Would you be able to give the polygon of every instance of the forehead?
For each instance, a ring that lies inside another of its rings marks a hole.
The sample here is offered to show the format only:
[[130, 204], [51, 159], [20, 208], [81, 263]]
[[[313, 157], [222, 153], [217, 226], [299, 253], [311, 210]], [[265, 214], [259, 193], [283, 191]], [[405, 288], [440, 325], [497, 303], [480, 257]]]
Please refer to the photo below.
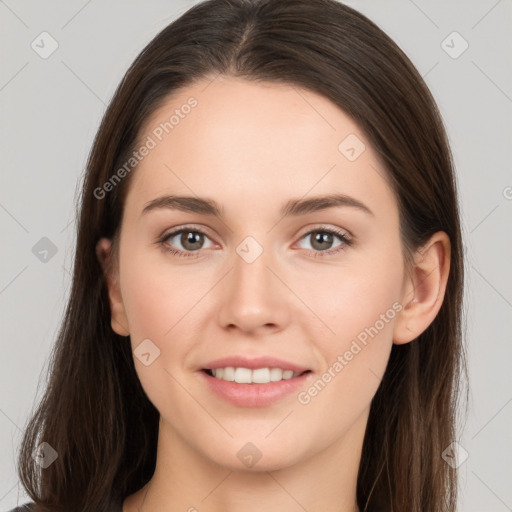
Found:
[[282, 200], [307, 194], [344, 193], [375, 200], [394, 202], [393, 194], [386, 181], [382, 164], [362, 131], [351, 117], [322, 95], [288, 84], [249, 81], [236, 78], [220, 77], [213, 80], [203, 80], [173, 93], [146, 121], [139, 135], [139, 143], [149, 142], [150, 149], [135, 169], [127, 201], [138, 206], [164, 192], [213, 197], [221, 204], [242, 200], [245, 206], [270, 207], [274, 196], [281, 206]]

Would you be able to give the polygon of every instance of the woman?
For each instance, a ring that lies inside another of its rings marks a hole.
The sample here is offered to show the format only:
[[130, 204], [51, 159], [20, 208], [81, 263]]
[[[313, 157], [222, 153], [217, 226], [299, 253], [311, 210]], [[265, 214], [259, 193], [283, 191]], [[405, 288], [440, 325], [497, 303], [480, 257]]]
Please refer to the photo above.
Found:
[[463, 274], [461, 235], [453, 164], [442, 121], [429, 90], [407, 57], [375, 24], [353, 9], [332, 0], [251, 1], [213, 0], [197, 4], [155, 37], [129, 68], [106, 112], [92, 148], [83, 185], [72, 290], [54, 352], [49, 386], [25, 433], [19, 457], [19, 474], [36, 510], [151, 512], [158, 510], [192, 510], [455, 511], [457, 473], [440, 455], [454, 441], [457, 392], [462, 368], [461, 314]]

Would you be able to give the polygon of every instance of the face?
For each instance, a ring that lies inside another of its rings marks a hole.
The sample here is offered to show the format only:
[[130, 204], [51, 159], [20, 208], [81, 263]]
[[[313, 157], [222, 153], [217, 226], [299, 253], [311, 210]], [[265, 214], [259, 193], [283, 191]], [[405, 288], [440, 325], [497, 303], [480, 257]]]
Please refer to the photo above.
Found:
[[[113, 326], [120, 334], [130, 334], [136, 370], [146, 394], [161, 414], [161, 428], [210, 462], [237, 469], [247, 467], [247, 456], [261, 457], [254, 469], [267, 470], [290, 466], [364, 432], [369, 407], [387, 364], [404, 295], [404, 267], [396, 197], [384, 177], [383, 167], [365, 135], [350, 117], [323, 96], [291, 86], [220, 77], [212, 82], [201, 81], [176, 93], [148, 119], [139, 140], [150, 148], [133, 172], [124, 208], [118, 253], [118, 295], [111, 290]], [[336, 204], [310, 202], [284, 210], [294, 202], [335, 195], [342, 196]], [[266, 382], [283, 376], [273, 367], [294, 371], [292, 378]], [[213, 201], [220, 214], [215, 216], [200, 200]], [[185, 196], [193, 199], [171, 203], [169, 196]]]

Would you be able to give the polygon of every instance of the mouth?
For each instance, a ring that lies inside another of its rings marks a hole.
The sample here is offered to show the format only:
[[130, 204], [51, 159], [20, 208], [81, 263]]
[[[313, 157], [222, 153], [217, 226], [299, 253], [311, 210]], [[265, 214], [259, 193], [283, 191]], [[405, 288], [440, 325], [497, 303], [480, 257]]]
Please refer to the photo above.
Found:
[[212, 369], [203, 369], [202, 371], [211, 377], [219, 380], [241, 384], [266, 384], [295, 379], [311, 372], [311, 370], [307, 370], [299, 372], [295, 372], [291, 370], [286, 370], [276, 367], [266, 367], [253, 369], [242, 367], [235, 367], [230, 366]]
[[277, 403], [308, 385], [314, 377], [311, 370], [296, 372], [279, 368], [257, 368], [251, 369], [243, 367], [223, 367], [212, 369], [204, 369], [198, 372], [207, 388], [218, 397], [237, 407], [249, 408], [270, 406]]

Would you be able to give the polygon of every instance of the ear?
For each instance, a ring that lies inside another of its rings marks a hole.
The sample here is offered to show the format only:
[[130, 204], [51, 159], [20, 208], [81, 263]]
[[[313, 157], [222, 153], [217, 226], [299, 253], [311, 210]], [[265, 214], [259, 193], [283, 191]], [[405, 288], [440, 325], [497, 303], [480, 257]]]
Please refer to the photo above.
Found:
[[111, 315], [111, 325], [113, 330], [118, 334], [122, 336], [129, 336], [128, 322], [118, 282], [118, 274], [117, 267], [111, 259], [111, 240], [105, 238], [101, 238], [96, 245], [96, 253], [103, 270], [103, 273], [107, 283], [110, 307]]
[[401, 303], [404, 307], [397, 316], [394, 328], [393, 339], [394, 344], [405, 344], [415, 339], [432, 323], [439, 311], [443, 302], [450, 268], [450, 251], [451, 247], [448, 235], [441, 231], [435, 233], [423, 247], [414, 254], [412, 268], [410, 268], [404, 284]]

